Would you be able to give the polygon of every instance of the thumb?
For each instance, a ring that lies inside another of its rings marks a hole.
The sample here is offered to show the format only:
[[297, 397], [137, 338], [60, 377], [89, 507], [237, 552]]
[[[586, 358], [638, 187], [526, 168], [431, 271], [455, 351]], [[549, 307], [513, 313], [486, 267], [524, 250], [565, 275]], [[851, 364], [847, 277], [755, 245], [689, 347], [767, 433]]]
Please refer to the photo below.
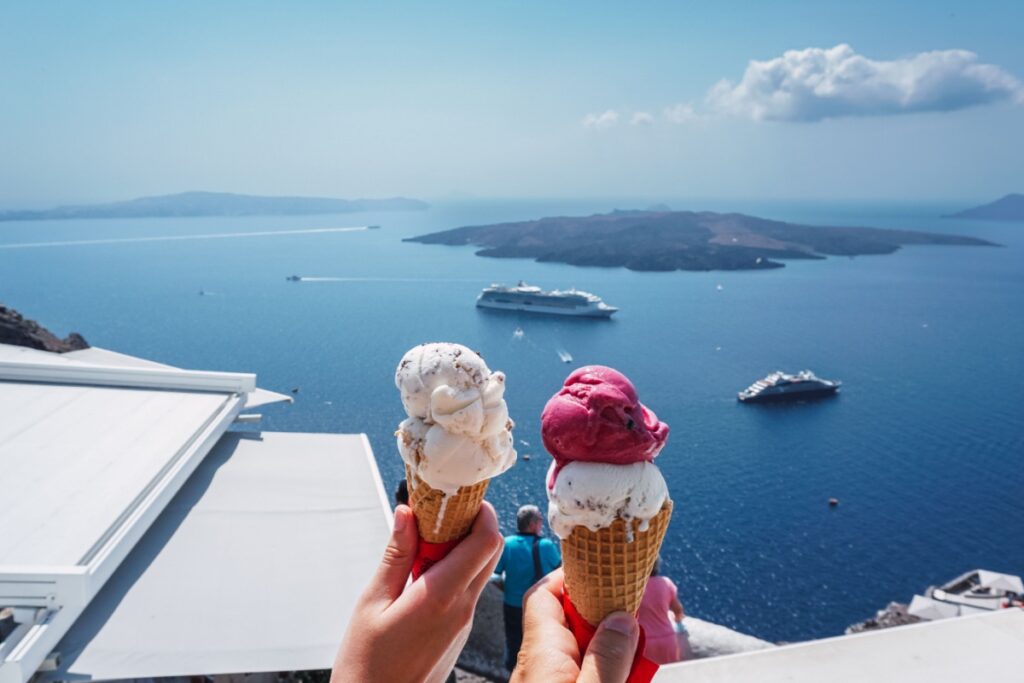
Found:
[[374, 598], [385, 601], [389, 604], [400, 596], [408, 580], [417, 550], [418, 536], [415, 519], [411, 509], [405, 505], [399, 505], [395, 510], [392, 534], [379, 566], [371, 583], [371, 592]]
[[578, 683], [625, 683], [633, 661], [639, 638], [639, 627], [635, 618], [630, 614], [620, 611], [608, 615], [600, 624], [584, 655]]

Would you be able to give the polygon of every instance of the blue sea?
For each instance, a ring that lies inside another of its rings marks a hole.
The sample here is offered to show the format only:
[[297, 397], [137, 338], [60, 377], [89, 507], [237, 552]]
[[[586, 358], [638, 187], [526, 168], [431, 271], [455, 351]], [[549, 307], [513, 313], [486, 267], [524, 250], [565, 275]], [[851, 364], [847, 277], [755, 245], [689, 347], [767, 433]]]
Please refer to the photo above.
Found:
[[[0, 224], [0, 300], [62, 334], [77, 330], [95, 345], [188, 368], [257, 372], [260, 386], [281, 392], [298, 388], [295, 405], [266, 408], [263, 429], [367, 433], [388, 488], [402, 475], [392, 433], [403, 415], [393, 380], [394, 367], [407, 348], [424, 341], [458, 341], [480, 351], [492, 368], [507, 372], [509, 402], [521, 461], [489, 489], [507, 531], [518, 504], [544, 502], [544, 474], [549, 462], [538, 435], [540, 410], [573, 366], [595, 363], [613, 365], [631, 376], [645, 402], [672, 426], [669, 444], [658, 459], [677, 505], [663, 550], [665, 572], [677, 582], [687, 612], [777, 642], [836, 635], [892, 600], [908, 601], [914, 593], [975, 567], [1024, 574], [1024, 225], [940, 219], [960, 205], [678, 201], [672, 207], [732, 211], [820, 225], [861, 225], [969, 234], [1000, 243], [1002, 248], [917, 246], [890, 255], [794, 262], [772, 272], [648, 273], [474, 257], [473, 249], [403, 243], [401, 238], [464, 225], [641, 207], [648, 202], [610, 201], [484, 201], [439, 203], [427, 211], [323, 216], [60, 221]], [[573, 286], [594, 292], [622, 310], [610, 321], [567, 320], [477, 310], [473, 301], [483, 285], [522, 280], [548, 288]], [[768, 407], [737, 404], [735, 393], [769, 371], [806, 369], [844, 382], [840, 397], [811, 404]], [[301, 230], [379, 224], [380, 230], [159, 241], [113, 241], [128, 238]], [[284, 280], [292, 274], [323, 279], [296, 283]], [[572, 354], [572, 366], [560, 361], [559, 349]], [[10, 248], [30, 241], [48, 246]]]

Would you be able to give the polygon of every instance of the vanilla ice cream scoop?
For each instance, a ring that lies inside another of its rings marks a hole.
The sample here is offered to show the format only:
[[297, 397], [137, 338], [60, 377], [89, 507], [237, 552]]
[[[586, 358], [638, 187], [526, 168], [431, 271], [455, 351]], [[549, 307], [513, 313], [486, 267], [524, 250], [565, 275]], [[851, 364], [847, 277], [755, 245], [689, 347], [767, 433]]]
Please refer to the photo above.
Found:
[[[666, 483], [658, 467], [649, 462], [639, 462], [623, 465], [573, 461], [556, 470], [556, 464], [552, 463], [548, 478], [553, 482], [548, 491], [549, 502], [548, 517], [551, 528], [560, 539], [567, 539], [577, 525], [594, 531], [608, 527], [617, 519], [638, 522], [637, 531], [646, 531], [648, 523], [662, 508], [669, 496]], [[627, 533], [632, 533], [633, 524], [626, 524]]]
[[396, 371], [395, 380], [404, 407], [408, 416], [430, 419], [431, 398], [435, 389], [446, 387], [457, 392], [475, 389], [481, 393], [492, 373], [480, 356], [464, 346], [452, 343], [426, 343], [412, 348], [404, 355]]
[[433, 488], [452, 495], [461, 487], [474, 484], [502, 473], [511, 467], [516, 459], [507, 405], [504, 399], [505, 377], [501, 372], [491, 372], [480, 356], [464, 346], [451, 343], [433, 343], [417, 346], [406, 353], [396, 371], [396, 381], [408, 418], [402, 422], [396, 435], [400, 454], [414, 475]]

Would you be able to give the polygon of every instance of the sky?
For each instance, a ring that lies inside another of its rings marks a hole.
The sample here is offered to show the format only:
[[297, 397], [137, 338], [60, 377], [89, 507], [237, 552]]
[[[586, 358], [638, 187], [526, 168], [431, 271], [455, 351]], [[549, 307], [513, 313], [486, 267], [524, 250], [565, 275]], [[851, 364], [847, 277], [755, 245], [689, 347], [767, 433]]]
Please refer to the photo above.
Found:
[[1024, 187], [1024, 2], [650, 2], [500, 1], [446, 2], [10, 2], [0, 3], [0, 208], [30, 208], [196, 190], [339, 197], [500, 198], [651, 198], [989, 200]]

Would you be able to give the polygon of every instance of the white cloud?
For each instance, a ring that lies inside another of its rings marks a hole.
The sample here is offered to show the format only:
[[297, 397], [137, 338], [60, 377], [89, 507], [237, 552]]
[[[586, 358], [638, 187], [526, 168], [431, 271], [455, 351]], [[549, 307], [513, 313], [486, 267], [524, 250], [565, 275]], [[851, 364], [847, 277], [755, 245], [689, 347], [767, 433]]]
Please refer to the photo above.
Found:
[[764, 61], [751, 61], [738, 84], [723, 79], [708, 93], [707, 104], [715, 111], [748, 117], [754, 120], [811, 121], [844, 116], [873, 116], [926, 111], [950, 111], [988, 103], [1008, 100], [1024, 104], [1024, 84], [998, 66], [979, 63], [976, 53], [964, 50], [951, 50], [924, 52], [906, 58], [888, 61], [873, 60], [858, 54], [848, 45], [841, 44], [829, 49], [814, 48], [787, 51], [780, 57]]
[[620, 116], [617, 111], [610, 109], [600, 113], [591, 113], [586, 115], [582, 121], [582, 125], [587, 128], [598, 129], [604, 129], [616, 125]]
[[633, 113], [629, 124], [633, 126], [646, 125], [651, 125], [654, 121], [654, 117], [646, 112], [638, 111]]
[[691, 103], [679, 103], [665, 108], [663, 112], [664, 118], [671, 123], [678, 124], [684, 124], [692, 122], [700, 118]]

